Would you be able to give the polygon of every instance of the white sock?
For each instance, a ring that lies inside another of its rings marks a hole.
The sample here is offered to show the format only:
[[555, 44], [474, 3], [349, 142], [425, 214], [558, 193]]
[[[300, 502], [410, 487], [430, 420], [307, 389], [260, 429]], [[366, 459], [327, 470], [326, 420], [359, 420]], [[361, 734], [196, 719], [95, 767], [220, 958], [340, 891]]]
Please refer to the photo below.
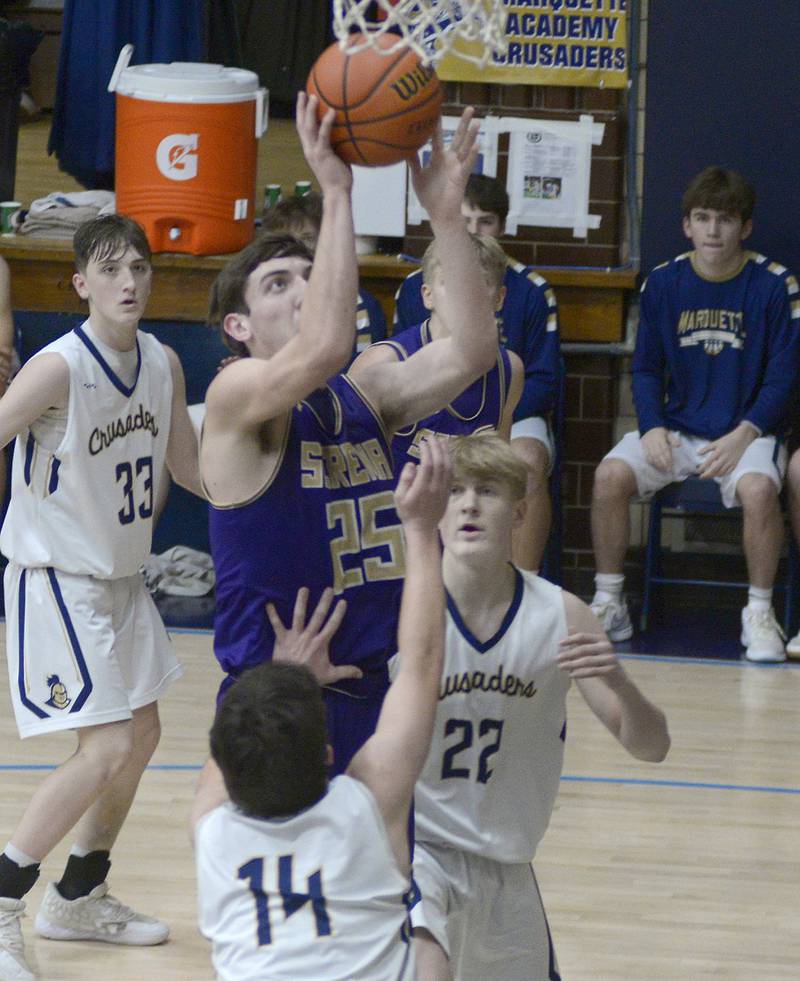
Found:
[[39, 861], [33, 858], [26, 853], [19, 849], [9, 842], [5, 847], [4, 852], [8, 859], [14, 862], [21, 868], [39, 864]]
[[761, 588], [750, 585], [748, 592], [748, 607], [752, 610], [770, 610], [772, 602], [772, 588]]
[[593, 602], [598, 603], [614, 602], [619, 603], [622, 601], [622, 597], [624, 584], [624, 574], [602, 573], [596, 573], [594, 578], [596, 590]]

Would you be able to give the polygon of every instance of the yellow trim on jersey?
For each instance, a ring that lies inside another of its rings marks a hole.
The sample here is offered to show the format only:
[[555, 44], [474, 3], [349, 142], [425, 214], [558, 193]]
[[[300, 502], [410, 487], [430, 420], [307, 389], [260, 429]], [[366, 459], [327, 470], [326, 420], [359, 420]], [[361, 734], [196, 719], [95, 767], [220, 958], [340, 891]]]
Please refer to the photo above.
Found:
[[276, 460], [276, 464], [263, 485], [253, 494], [245, 500], [228, 504], [221, 504], [214, 501], [208, 493], [206, 486], [202, 483], [209, 505], [220, 511], [244, 507], [255, 501], [266, 492], [274, 481], [281, 468], [286, 453], [291, 425], [292, 414], [291, 410], [284, 414], [284, 430]]

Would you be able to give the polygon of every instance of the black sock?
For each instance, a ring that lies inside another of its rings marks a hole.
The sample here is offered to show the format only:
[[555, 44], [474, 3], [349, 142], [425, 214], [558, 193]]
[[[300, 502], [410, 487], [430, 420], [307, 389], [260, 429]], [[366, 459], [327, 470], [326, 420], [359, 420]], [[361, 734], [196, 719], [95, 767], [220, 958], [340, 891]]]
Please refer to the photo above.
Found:
[[105, 881], [110, 868], [109, 851], [103, 850], [93, 851], [82, 857], [70, 854], [61, 880], [55, 885], [59, 893], [65, 900], [74, 900], [89, 895], [93, 889]]
[[39, 875], [39, 863], [21, 867], [3, 852], [0, 856], [0, 897], [9, 898], [19, 900], [33, 887]]

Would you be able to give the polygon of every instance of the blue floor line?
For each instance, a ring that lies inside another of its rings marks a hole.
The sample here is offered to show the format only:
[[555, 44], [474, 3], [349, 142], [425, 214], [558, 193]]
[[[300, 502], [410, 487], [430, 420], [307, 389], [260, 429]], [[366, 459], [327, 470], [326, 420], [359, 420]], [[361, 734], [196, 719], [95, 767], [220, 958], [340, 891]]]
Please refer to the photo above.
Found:
[[772, 786], [724, 784], [710, 782], [657, 779], [600, 777], [569, 775], [562, 775], [561, 780], [567, 782], [597, 783], [606, 784], [653, 786], [695, 789], [707, 789], [731, 791], [739, 791], [759, 793], [773, 793], [795, 795], [800, 795], [800, 788]]
[[800, 668], [800, 661], [787, 660], [783, 662], [766, 662], [760, 663], [749, 661], [745, 659], [718, 659], [688, 656], [627, 653], [617, 651], [616, 655], [619, 660], [633, 660], [645, 662], [668, 663], [685, 665], [701, 665], [720, 666], [774, 670], [775, 669], [795, 669]]
[[[566, 782], [666, 787], [690, 789], [704, 789], [761, 793], [770, 793], [800, 795], [800, 788], [771, 786], [725, 784], [709, 782], [638, 778], [581, 776], [562, 774], [561, 780]], [[48, 771], [56, 769], [56, 764], [0, 764], [0, 772]], [[172, 772], [199, 772], [203, 766], [199, 764], [157, 764], [146, 767], [149, 771]]]

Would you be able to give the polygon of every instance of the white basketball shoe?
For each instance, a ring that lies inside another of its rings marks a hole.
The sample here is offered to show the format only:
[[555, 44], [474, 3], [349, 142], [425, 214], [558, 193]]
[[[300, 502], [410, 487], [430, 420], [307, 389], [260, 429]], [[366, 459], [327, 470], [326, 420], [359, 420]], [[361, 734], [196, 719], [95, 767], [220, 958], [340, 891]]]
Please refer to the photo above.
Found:
[[618, 602], [614, 600], [602, 601], [593, 600], [591, 606], [592, 611], [602, 624], [604, 630], [612, 642], [620, 642], [630, 639], [633, 634], [633, 627], [625, 599], [621, 598]]
[[786, 660], [785, 637], [781, 628], [777, 622], [772, 608], [754, 610], [747, 606], [741, 612], [742, 631], [741, 636], [741, 644], [746, 647], [745, 655], [748, 660], [760, 663], [777, 663]]
[[169, 936], [169, 927], [160, 920], [137, 913], [108, 893], [108, 885], [104, 882], [93, 889], [90, 895], [73, 900], [65, 900], [51, 882], [47, 886], [41, 907], [35, 919], [35, 930], [41, 936], [55, 940], [95, 940], [115, 944], [144, 946], [162, 944]]
[[35, 981], [35, 976], [26, 962], [24, 952], [24, 942], [22, 934], [20, 920], [24, 916], [25, 904], [22, 900], [0, 897], [0, 981]]

